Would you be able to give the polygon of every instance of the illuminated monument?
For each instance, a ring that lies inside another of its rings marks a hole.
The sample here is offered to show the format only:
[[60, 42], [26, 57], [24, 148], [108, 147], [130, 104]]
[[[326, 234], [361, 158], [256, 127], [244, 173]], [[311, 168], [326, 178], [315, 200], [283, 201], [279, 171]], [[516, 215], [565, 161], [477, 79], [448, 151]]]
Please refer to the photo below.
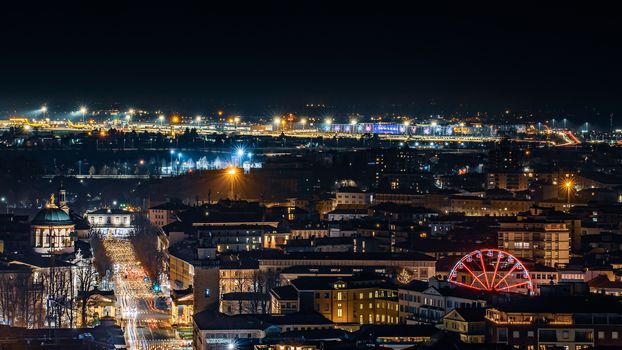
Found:
[[[43, 254], [52, 254], [71, 253], [74, 249], [74, 242], [76, 239], [75, 228], [75, 224], [67, 212], [56, 205], [54, 195], [51, 196], [45, 207], [38, 212], [31, 222], [31, 242], [36, 253]], [[60, 205], [64, 207], [66, 204], [61, 197]]]

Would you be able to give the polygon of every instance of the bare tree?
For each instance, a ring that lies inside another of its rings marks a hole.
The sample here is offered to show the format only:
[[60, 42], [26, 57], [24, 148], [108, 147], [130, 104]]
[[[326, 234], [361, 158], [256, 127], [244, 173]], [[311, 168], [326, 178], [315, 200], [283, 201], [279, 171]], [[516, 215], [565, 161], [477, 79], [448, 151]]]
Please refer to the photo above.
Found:
[[165, 272], [167, 258], [165, 250], [158, 244], [159, 239], [158, 235], [160, 234], [159, 228], [151, 224], [151, 223], [143, 213], [135, 215], [134, 222], [135, 229], [130, 238], [138, 259], [152, 281], [158, 281], [161, 273]]
[[92, 263], [87, 259], [80, 265], [75, 268], [75, 278], [77, 286], [77, 295], [79, 300], [80, 308], [81, 326], [84, 327], [87, 323], [87, 307], [88, 301], [91, 295], [91, 292], [97, 284], [98, 275]]
[[251, 307], [254, 313], [266, 313], [269, 308], [269, 302], [267, 298], [265, 298], [270, 289], [274, 288], [277, 284], [277, 274], [272, 272], [259, 270], [255, 270], [252, 274], [250, 287], [253, 294], [251, 302]]
[[43, 306], [42, 291], [39, 284], [34, 281], [34, 275], [31, 270], [22, 270], [0, 274], [0, 319], [5, 323], [10, 325], [31, 328], [37, 328], [42, 326], [43, 315], [44, 311]]
[[[246, 275], [244, 271], [234, 270], [233, 273], [232, 287], [234, 291], [238, 293], [242, 293], [250, 291], [250, 278]], [[238, 314], [246, 313], [243, 309], [243, 300], [240, 295], [238, 298]]]
[[49, 327], [73, 327], [74, 317], [74, 313], [75, 289], [73, 277], [73, 272], [71, 267], [56, 267], [52, 266], [44, 275], [44, 284], [46, 292], [47, 302], [47, 315], [46, 319]]
[[92, 230], [90, 234], [90, 242], [91, 248], [93, 255], [93, 265], [99, 276], [105, 276], [107, 271], [112, 269], [112, 261], [105, 248], [104, 248], [102, 239], [100, 235]]

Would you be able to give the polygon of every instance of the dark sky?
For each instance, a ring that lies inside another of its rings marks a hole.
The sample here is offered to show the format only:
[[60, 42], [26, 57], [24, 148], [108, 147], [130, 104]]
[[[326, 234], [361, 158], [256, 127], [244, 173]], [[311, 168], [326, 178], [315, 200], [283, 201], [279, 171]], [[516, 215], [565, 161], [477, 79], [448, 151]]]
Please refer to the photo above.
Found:
[[232, 103], [261, 110], [263, 105], [323, 102], [341, 106], [398, 104], [428, 108], [433, 100], [439, 109], [450, 111], [466, 105], [473, 109], [502, 109], [507, 108], [564, 111], [577, 114], [596, 109], [604, 115], [614, 112], [622, 113], [621, 102], [622, 22], [613, 9], [495, 8], [448, 7], [444, 8], [394, 8], [324, 7], [319, 4], [298, 8], [275, 5], [218, 7], [135, 5], [115, 6], [103, 3], [93, 7], [75, 5], [39, 7], [5, 8], [0, 11], [0, 94], [2, 101], [35, 100], [74, 103], [73, 101], [204, 105]]

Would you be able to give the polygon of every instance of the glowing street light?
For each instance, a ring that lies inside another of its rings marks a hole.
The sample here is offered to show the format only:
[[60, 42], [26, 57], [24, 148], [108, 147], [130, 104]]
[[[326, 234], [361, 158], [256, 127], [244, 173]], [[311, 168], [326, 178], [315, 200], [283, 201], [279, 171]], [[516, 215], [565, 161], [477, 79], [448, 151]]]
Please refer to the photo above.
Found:
[[159, 115], [158, 118], [159, 122], [160, 120], [160, 125], [162, 126], [164, 119], [165, 121], [165, 116], [163, 115]]
[[234, 199], [234, 183], [235, 179], [237, 176], [237, 168], [233, 167], [229, 167], [226, 173], [228, 177], [230, 184], [230, 193], [229, 195], [231, 199]]
[[574, 183], [572, 179], [571, 178], [567, 178], [562, 184], [563, 188], [566, 190], [567, 194], [567, 203], [570, 204], [570, 196], [574, 186]]
[[46, 113], [48, 109], [47, 110], [47, 105], [46, 107], [45, 105], [40, 108], [40, 109], [42, 113]]
[[82, 118], [82, 122], [84, 125], [85, 121], [85, 115], [87, 112], [87, 108], [83, 106], [81, 106], [79, 110], [80, 114], [81, 112]]
[[411, 123], [410, 120], [405, 120], [403, 123], [404, 129], [404, 131], [407, 135], [409, 132], [409, 127]]

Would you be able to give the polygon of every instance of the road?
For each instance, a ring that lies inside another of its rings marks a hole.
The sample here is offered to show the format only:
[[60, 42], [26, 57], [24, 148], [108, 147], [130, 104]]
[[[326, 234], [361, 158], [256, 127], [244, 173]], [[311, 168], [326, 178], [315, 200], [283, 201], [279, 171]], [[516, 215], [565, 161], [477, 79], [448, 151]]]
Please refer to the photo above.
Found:
[[144, 280], [146, 274], [137, 258], [130, 240], [108, 238], [104, 240], [104, 247], [112, 260], [114, 271], [113, 278], [115, 294], [117, 301], [117, 316], [124, 330], [127, 348], [133, 350], [160, 350], [189, 349], [191, 345], [187, 341], [176, 338], [175, 333], [169, 322], [171, 312], [160, 308], [164, 307], [155, 302], [160, 297], [167, 297], [163, 295], [156, 295], [151, 289], [151, 284]]

